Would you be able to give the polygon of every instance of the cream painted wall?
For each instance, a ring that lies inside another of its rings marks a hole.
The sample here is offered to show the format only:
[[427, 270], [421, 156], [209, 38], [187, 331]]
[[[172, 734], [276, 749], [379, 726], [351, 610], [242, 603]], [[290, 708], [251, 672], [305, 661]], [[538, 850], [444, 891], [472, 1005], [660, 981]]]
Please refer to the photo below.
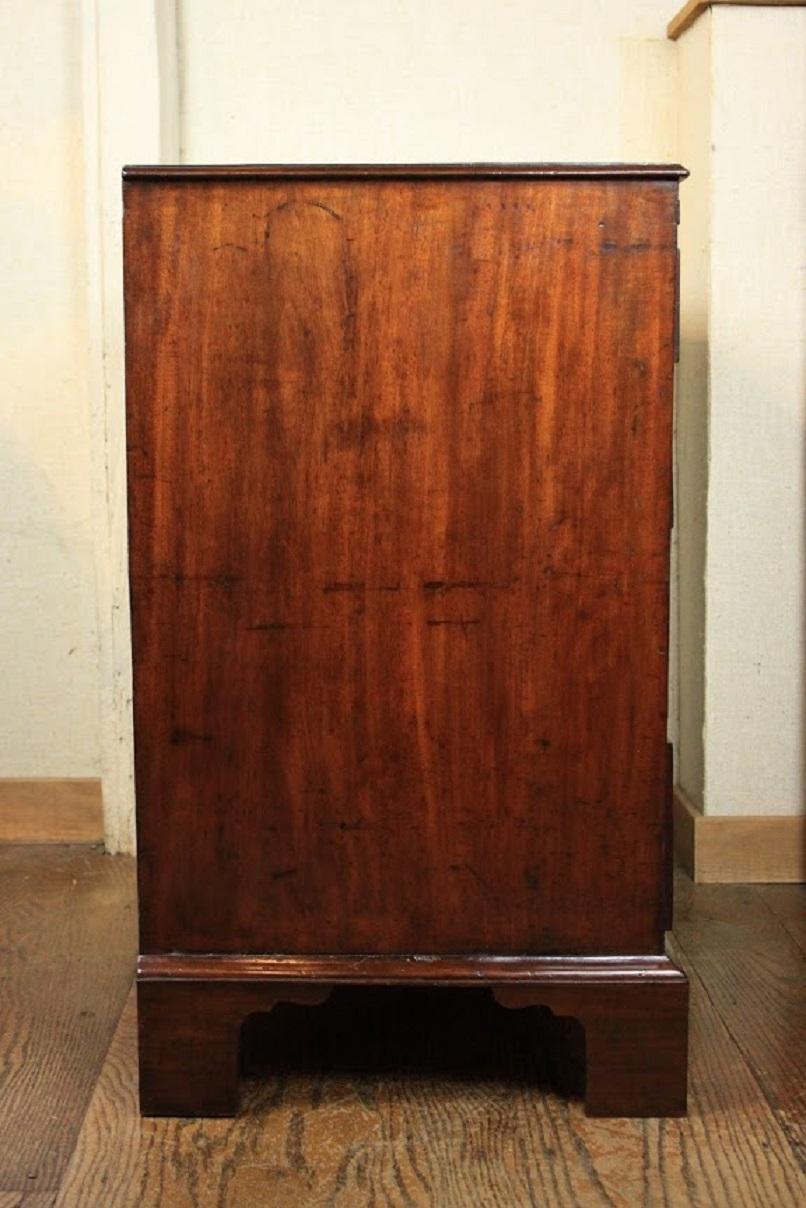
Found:
[[705, 570], [708, 422], [708, 369], [711, 178], [711, 10], [706, 11], [678, 42], [678, 155], [692, 175], [683, 185], [679, 239], [681, 261], [680, 352], [676, 386], [677, 415], [676, 470], [678, 727], [677, 780], [692, 801], [702, 809], [704, 786], [704, 706]]
[[79, 23], [76, 5], [37, 0], [5, 0], [0, 9], [0, 156], [3, 166], [0, 187], [0, 655], [0, 776], [92, 776], [99, 769], [98, 672], [90, 450], [90, 425], [85, 356], [86, 328], [82, 198], [82, 108]]
[[674, 145], [674, 46], [665, 39], [669, 0], [593, 0], [572, 4], [557, 0], [402, 0], [297, 0], [293, 3], [267, 3], [263, 0], [183, 0], [180, 6], [181, 152], [188, 161], [449, 161], [483, 159], [570, 160], [669, 157]]
[[134, 797], [132, 728], [131, 651], [128, 592], [125, 471], [124, 343], [122, 293], [122, 209], [121, 166], [127, 162], [175, 161], [177, 157], [178, 90], [176, 72], [176, 10], [174, 0], [81, 0], [82, 82], [84, 146], [84, 216], [87, 274], [87, 359], [90, 390], [95, 564], [99, 637], [100, 767], [103, 783], [106, 842], [111, 851], [134, 849]]
[[804, 600], [806, 497], [806, 302], [803, 275], [806, 246], [806, 8], [717, 6], [701, 16], [679, 41], [679, 153], [692, 171], [681, 230], [682, 308], [678, 427], [679, 602], [680, 638], [680, 784], [708, 815], [791, 815], [804, 811], [804, 673]]
[[804, 526], [806, 522], [806, 165], [806, 8], [717, 7], [712, 10], [711, 209], [709, 380], [710, 393], [705, 666], [705, 808], [712, 814], [780, 814], [804, 811], [804, 671]]

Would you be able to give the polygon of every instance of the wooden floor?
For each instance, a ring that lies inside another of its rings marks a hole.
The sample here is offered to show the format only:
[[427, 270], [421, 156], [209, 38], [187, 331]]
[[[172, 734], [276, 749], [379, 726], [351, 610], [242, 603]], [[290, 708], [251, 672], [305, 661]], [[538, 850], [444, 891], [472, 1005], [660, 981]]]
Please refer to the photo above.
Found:
[[136, 1105], [136, 1016], [131, 987], [136, 939], [132, 863], [89, 848], [0, 847], [0, 1208], [151, 1206], [423, 1206], [439, 1208], [617, 1205], [777, 1206], [806, 1204], [803, 1133], [806, 1092], [805, 1000], [806, 892], [803, 887], [678, 886], [676, 953], [692, 977], [691, 1112], [687, 1121], [586, 1120], [580, 1107], [581, 1037], [576, 1027], [538, 1012], [503, 1012], [482, 992], [441, 991], [429, 999], [414, 991], [340, 991], [320, 1008], [285, 1007], [250, 1023], [244, 1042], [246, 1074], [241, 1115], [234, 1121], [139, 1120]]

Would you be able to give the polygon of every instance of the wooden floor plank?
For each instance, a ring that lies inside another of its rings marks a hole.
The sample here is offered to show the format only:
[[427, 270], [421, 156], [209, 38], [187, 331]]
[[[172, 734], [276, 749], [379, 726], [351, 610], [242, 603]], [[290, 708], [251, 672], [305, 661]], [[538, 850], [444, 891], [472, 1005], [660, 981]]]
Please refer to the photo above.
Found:
[[0, 1191], [0, 1208], [52, 1208], [57, 1193], [53, 1191], [45, 1192], [24, 1192], [14, 1191], [10, 1192]]
[[0, 847], [0, 949], [4, 950], [0, 986], [0, 1186], [5, 1194], [25, 1193], [24, 1205], [35, 1207], [34, 1197], [57, 1191], [131, 981], [135, 944], [133, 860], [105, 855], [97, 849], [80, 847], [10, 847]]
[[806, 1046], [803, 1039], [806, 1016], [806, 958], [777, 915], [766, 907], [765, 899], [755, 886], [697, 886], [689, 908], [680, 911], [676, 920], [676, 939], [691, 965], [695, 968], [709, 997], [779, 1119], [783, 1129], [802, 1161], [806, 1161]]
[[768, 908], [773, 912], [792, 939], [799, 947], [806, 954], [806, 884], [786, 884], [784, 885], [764, 885], [758, 887], [758, 891]]
[[[691, 1113], [686, 1121], [587, 1120], [578, 1097], [567, 1101], [545, 1086], [545, 1062], [529, 1058], [523, 1045], [541, 1018], [530, 1012], [514, 1013], [514, 1033], [490, 1056], [474, 1069], [453, 1068], [450, 1059], [451, 1037], [442, 1026], [431, 1040], [416, 1031], [434, 1011], [405, 1006], [417, 1059], [405, 1070], [389, 1047], [396, 1037], [371, 1019], [401, 1020], [377, 1001], [362, 1008], [360, 993], [312, 1010], [290, 1008], [252, 1026], [253, 1070], [273, 1054], [274, 1068], [247, 1083], [242, 1113], [236, 1120], [138, 1120], [136, 1098], [136, 1014], [133, 994], [127, 1003], [57, 1202], [63, 1208], [102, 1201], [111, 1208], [266, 1205], [367, 1207], [382, 1204], [447, 1208], [544, 1206], [729, 1205], [733, 1208], [786, 1208], [806, 1202], [806, 1183], [766, 1098], [738, 1052], [694, 970], [692, 990]], [[480, 1013], [484, 1029], [501, 1014], [491, 1006]], [[459, 1009], [465, 1042], [474, 1011]]]

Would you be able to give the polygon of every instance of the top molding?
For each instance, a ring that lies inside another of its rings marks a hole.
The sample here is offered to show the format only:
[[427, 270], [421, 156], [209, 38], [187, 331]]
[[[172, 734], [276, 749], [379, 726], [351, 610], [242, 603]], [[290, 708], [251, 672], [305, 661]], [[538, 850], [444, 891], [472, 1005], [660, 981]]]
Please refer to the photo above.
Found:
[[675, 40], [692, 25], [705, 10], [717, 4], [730, 4], [738, 6], [773, 7], [788, 7], [803, 6], [806, 0], [688, 0], [684, 7], [676, 14], [667, 27], [667, 35], [669, 39]]
[[481, 180], [541, 179], [678, 180], [688, 177], [688, 171], [680, 165], [633, 164], [489, 163], [461, 164], [385, 164], [339, 165], [335, 164], [299, 165], [125, 165], [122, 173], [124, 181], [161, 181], [182, 182], [204, 180], [218, 181], [292, 179], [320, 181], [327, 180]]

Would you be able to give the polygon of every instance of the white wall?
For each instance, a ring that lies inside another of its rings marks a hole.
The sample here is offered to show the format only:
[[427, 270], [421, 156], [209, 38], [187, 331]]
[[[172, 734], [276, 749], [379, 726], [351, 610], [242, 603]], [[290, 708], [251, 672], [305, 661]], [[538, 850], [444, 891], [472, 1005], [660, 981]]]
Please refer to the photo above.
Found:
[[803, 275], [806, 240], [806, 8], [718, 6], [703, 14], [678, 42], [680, 156], [691, 169], [681, 227], [682, 277], [681, 360], [678, 387], [679, 654], [680, 660], [679, 780], [689, 797], [709, 815], [793, 815], [804, 811], [804, 697], [806, 690], [804, 599], [806, 500], [806, 298]]
[[804, 273], [806, 254], [806, 8], [719, 7], [712, 10], [712, 37], [709, 451], [706, 605], [706, 656], [705, 809], [713, 814], [784, 814], [804, 810], [804, 526], [806, 522], [806, 300]]
[[35, 0], [5, 0], [0, 7], [0, 319], [0, 665], [0, 776], [92, 776], [99, 769], [98, 708], [98, 658], [95, 605], [89, 414], [84, 346], [86, 337], [82, 194], [82, 110], [79, 26], [76, 5]]
[[693, 803], [702, 809], [704, 801], [706, 508], [708, 475], [708, 408], [711, 176], [711, 25], [713, 9], [704, 12], [678, 43], [678, 155], [691, 174], [681, 189], [680, 260], [680, 357], [677, 375], [677, 471], [676, 475], [678, 724], [677, 779]]
[[100, 769], [103, 782], [106, 842], [111, 851], [133, 849], [134, 817], [131, 663], [126, 534], [124, 352], [122, 292], [122, 205], [121, 166], [126, 162], [174, 161], [177, 157], [178, 95], [176, 73], [176, 10], [174, 0], [81, 0], [82, 82], [84, 146], [84, 213], [87, 274], [87, 360], [90, 391], [95, 565], [98, 624]]
[[586, 0], [571, 4], [561, 0], [412, 0], [294, 0], [293, 4], [258, 0], [183, 0], [180, 6], [181, 151], [187, 161], [318, 161], [605, 160], [609, 158], [667, 158], [674, 144], [674, 46], [664, 39], [670, 0]]

